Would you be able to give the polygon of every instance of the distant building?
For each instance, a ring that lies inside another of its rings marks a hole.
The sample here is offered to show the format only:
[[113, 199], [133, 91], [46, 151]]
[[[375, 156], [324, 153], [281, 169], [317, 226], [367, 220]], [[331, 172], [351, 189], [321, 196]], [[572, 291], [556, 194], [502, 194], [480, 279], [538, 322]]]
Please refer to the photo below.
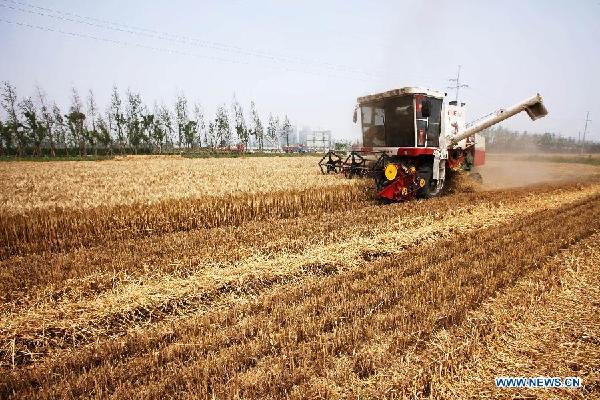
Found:
[[306, 146], [308, 150], [315, 151], [325, 151], [331, 149], [333, 144], [332, 139], [331, 130], [325, 130], [323, 131], [314, 131], [306, 132]]
[[309, 127], [305, 126], [298, 132], [298, 143], [303, 145], [306, 146], [307, 142], [307, 136], [311, 133], [311, 129]]

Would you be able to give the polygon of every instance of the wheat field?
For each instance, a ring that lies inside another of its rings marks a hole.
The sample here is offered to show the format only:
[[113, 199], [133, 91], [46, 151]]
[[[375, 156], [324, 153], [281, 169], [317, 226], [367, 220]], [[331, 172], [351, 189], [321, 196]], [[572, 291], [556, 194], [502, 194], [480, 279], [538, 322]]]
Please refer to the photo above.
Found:
[[105, 206], [160, 203], [167, 199], [175, 200], [194, 199], [210, 196], [253, 194], [314, 188], [326, 188], [333, 185], [357, 185], [356, 180], [332, 180], [318, 173], [315, 166], [320, 157], [207, 158], [199, 159], [164, 156], [142, 156], [94, 162], [75, 163], [67, 161], [42, 164], [35, 162], [4, 163], [0, 169], [0, 207], [4, 213], [18, 214], [34, 209], [42, 210], [52, 208], [83, 209]]
[[[0, 213], [0, 398], [204, 398], [208, 399], [351, 398], [600, 398], [600, 286], [597, 279], [600, 263], [600, 178], [596, 167], [549, 166], [564, 172], [559, 182], [538, 181], [527, 187], [494, 186], [501, 163], [492, 161], [482, 172], [489, 188], [457, 188], [442, 198], [385, 205], [374, 200], [370, 182], [318, 175], [315, 157], [196, 160], [160, 157], [79, 163], [4, 163], [0, 168], [2, 183]], [[541, 376], [581, 376], [584, 386], [579, 389], [497, 389], [494, 376]]]

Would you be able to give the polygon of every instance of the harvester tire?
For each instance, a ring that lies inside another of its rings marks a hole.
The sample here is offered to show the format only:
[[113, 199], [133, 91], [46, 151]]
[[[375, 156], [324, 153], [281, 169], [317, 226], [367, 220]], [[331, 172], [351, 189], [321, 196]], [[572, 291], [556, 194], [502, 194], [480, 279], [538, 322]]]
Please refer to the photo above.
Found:
[[433, 173], [433, 169], [431, 165], [425, 165], [418, 168], [417, 173], [417, 177], [425, 179], [425, 186], [417, 192], [417, 197], [424, 199], [431, 198], [439, 196], [443, 193], [445, 186], [438, 190], [437, 187], [437, 182], [432, 179]]

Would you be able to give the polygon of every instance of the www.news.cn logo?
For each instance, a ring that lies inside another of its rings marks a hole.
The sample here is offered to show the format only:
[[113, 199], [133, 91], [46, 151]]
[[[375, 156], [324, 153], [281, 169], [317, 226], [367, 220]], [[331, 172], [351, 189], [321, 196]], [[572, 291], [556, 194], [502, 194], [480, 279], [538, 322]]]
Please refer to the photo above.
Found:
[[582, 385], [581, 378], [575, 377], [567, 377], [563, 378], [559, 377], [496, 377], [495, 381], [497, 388], [580, 388]]

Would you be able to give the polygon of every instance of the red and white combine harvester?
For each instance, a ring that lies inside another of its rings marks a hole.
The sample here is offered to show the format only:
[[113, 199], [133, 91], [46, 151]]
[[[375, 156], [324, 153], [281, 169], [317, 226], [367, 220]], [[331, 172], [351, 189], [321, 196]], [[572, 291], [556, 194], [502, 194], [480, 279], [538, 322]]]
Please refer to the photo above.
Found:
[[322, 173], [344, 173], [347, 177], [368, 176], [374, 178], [379, 198], [395, 201], [433, 197], [442, 193], [448, 178], [447, 170], [469, 170], [485, 163], [485, 139], [480, 132], [523, 111], [534, 121], [548, 114], [539, 93], [508, 108], [499, 110], [479, 122], [466, 126], [465, 121], [465, 106], [454, 101], [444, 103], [445, 93], [413, 87], [406, 87], [359, 98], [353, 121], [357, 122], [359, 109], [363, 141], [362, 147], [356, 148], [343, 158], [333, 151], [328, 152], [319, 163]]

